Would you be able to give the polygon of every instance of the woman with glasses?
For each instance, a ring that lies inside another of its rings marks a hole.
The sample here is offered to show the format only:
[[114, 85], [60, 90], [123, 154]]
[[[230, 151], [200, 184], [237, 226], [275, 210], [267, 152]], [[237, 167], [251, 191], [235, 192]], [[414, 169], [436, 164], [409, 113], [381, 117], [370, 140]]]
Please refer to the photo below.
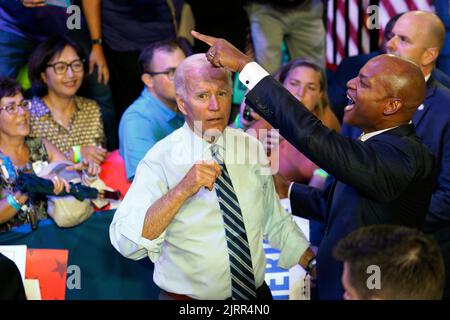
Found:
[[102, 147], [105, 142], [105, 137], [100, 109], [97, 102], [75, 95], [82, 84], [85, 75], [84, 68], [84, 55], [81, 48], [74, 42], [65, 36], [54, 36], [39, 45], [31, 55], [29, 63], [29, 77], [35, 88], [39, 91], [37, 96], [33, 98], [30, 111], [31, 119], [31, 136], [46, 138], [51, 142], [69, 158], [75, 162], [80, 162], [80, 160], [86, 158], [100, 165], [105, 159], [107, 150]]
[[[46, 219], [48, 215], [47, 210], [47, 198], [42, 196], [31, 196], [20, 191], [17, 187], [17, 177], [20, 172], [39, 174], [46, 164], [58, 161], [67, 161], [66, 157], [51, 143], [44, 139], [29, 137], [30, 131], [30, 118], [29, 109], [32, 103], [28, 100], [24, 100], [21, 89], [15, 80], [0, 76], [0, 209], [0, 232], [6, 231], [13, 227], [22, 225], [28, 222], [36, 224], [38, 220]], [[72, 166], [77, 170], [85, 170], [85, 182], [91, 181], [99, 172], [99, 166], [93, 162], [86, 159], [82, 163]], [[53, 191], [56, 195], [64, 190], [70, 192], [70, 186], [67, 181], [55, 174], [50, 174], [44, 177], [53, 181], [54, 187]]]

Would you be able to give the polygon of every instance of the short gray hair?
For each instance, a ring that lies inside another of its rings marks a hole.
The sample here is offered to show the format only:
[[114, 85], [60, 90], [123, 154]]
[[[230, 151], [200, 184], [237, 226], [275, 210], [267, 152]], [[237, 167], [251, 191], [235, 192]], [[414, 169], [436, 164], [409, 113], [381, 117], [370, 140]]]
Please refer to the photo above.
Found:
[[194, 69], [209, 68], [222, 71], [226, 76], [228, 84], [232, 89], [232, 84], [231, 73], [229, 70], [222, 68], [217, 68], [213, 67], [207, 59], [205, 53], [198, 53], [200, 54], [195, 54], [188, 57], [177, 67], [174, 78], [174, 85], [176, 94], [180, 96], [184, 99], [186, 96], [186, 78], [189, 77], [189, 71]]

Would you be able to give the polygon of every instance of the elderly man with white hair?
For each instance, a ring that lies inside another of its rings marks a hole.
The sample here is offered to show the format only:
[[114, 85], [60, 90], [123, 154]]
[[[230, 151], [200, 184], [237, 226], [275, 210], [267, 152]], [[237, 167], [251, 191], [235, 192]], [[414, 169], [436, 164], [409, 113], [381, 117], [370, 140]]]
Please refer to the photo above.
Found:
[[202, 53], [187, 58], [178, 66], [175, 76], [175, 85], [177, 105], [186, 118], [184, 126], [156, 144], [139, 164], [133, 184], [115, 215], [110, 228], [110, 237], [113, 245], [123, 256], [137, 260], [148, 256], [155, 264], [154, 281], [161, 289], [160, 299], [272, 299], [271, 293], [264, 280], [266, 262], [262, 239], [267, 239], [271, 245], [281, 250], [279, 266], [287, 269], [298, 263], [306, 269], [313, 269], [315, 258], [306, 239], [290, 215], [284, 211], [279, 201], [262, 147], [257, 140], [241, 131], [227, 127], [231, 105], [231, 78], [228, 70], [213, 68]]

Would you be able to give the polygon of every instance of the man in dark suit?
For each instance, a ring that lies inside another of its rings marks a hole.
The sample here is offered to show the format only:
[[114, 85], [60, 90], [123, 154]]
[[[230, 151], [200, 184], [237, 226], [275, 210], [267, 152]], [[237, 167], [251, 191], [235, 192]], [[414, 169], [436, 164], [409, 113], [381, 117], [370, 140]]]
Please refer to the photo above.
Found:
[[[348, 100], [346, 96], [347, 82], [357, 76], [360, 69], [372, 58], [381, 54], [386, 53], [386, 44], [393, 36], [392, 30], [396, 22], [404, 13], [400, 13], [391, 18], [386, 25], [383, 32], [383, 40], [381, 45], [381, 49], [367, 54], [362, 54], [345, 58], [340, 63], [334, 75], [328, 85], [328, 94], [332, 108], [338, 118], [342, 123], [344, 109], [347, 105]], [[433, 78], [440, 82], [444, 87], [450, 88], [450, 77], [440, 70], [435, 67], [432, 72]], [[347, 127], [343, 127], [343, 133], [349, 136], [352, 134], [346, 134]]]
[[413, 61], [419, 65], [427, 82], [426, 98], [413, 116], [413, 120], [417, 134], [434, 154], [438, 163], [438, 170], [439, 174], [436, 189], [433, 193], [424, 231], [433, 234], [440, 245], [443, 252], [447, 275], [444, 299], [450, 299], [450, 91], [438, 79], [438, 74], [435, 69], [435, 65], [443, 46], [445, 35], [445, 27], [439, 18], [433, 13], [418, 11], [413, 11], [403, 14], [396, 23], [392, 32], [393, 36], [386, 46], [387, 52]]
[[25, 292], [20, 273], [15, 263], [0, 253], [0, 300], [26, 300]]
[[[421, 71], [414, 63], [391, 55], [381, 55], [369, 61], [361, 71], [358, 77], [348, 83], [348, 94], [354, 102], [346, 108], [344, 121], [361, 128], [365, 134], [360, 141], [344, 137], [327, 128], [281, 85], [258, 65], [223, 39], [217, 39], [192, 32], [195, 37], [211, 45], [206, 57], [213, 65], [240, 72], [240, 80], [248, 86], [250, 90], [245, 101], [260, 114], [292, 144], [310, 159], [333, 176], [336, 181], [322, 192], [297, 183], [290, 187], [290, 197], [292, 209], [295, 214], [324, 221], [326, 225], [325, 235], [317, 256], [318, 295], [320, 299], [342, 299], [343, 289], [341, 283], [342, 265], [332, 257], [332, 250], [338, 241], [352, 231], [363, 225], [378, 224], [398, 224], [418, 228], [422, 225], [429, 205], [434, 179], [434, 159], [416, 136], [414, 127], [410, 122], [413, 114], [424, 98], [425, 84]], [[285, 187], [281, 194], [288, 193]]]

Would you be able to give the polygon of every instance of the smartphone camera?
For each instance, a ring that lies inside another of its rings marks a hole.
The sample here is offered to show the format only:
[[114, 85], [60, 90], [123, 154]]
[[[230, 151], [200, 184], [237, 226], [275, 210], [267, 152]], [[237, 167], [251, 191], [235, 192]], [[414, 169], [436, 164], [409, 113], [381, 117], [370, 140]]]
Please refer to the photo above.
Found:
[[247, 105], [245, 105], [243, 113], [243, 118], [247, 121], [252, 121], [254, 120], [252, 116], [251, 115], [251, 108]]

